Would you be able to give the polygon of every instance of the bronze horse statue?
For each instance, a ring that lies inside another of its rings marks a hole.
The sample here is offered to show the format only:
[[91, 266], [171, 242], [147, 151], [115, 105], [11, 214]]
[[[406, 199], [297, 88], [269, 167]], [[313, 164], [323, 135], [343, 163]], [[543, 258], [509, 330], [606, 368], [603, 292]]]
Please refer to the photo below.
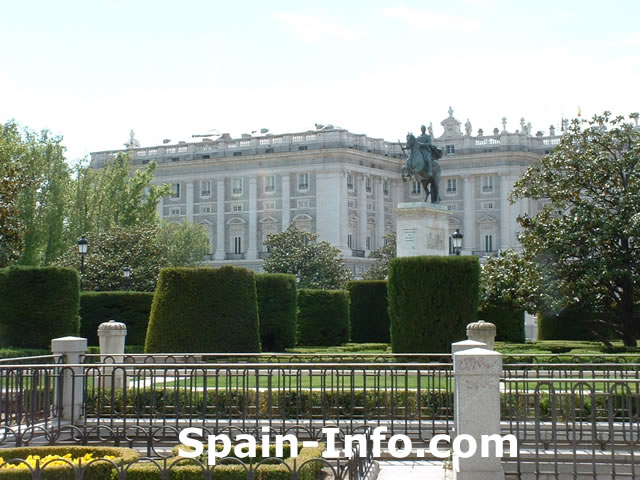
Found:
[[431, 144], [431, 137], [423, 132], [420, 138], [423, 142], [418, 141], [412, 133], [407, 134], [407, 148], [410, 152], [406, 162], [401, 171], [403, 182], [409, 177], [412, 177], [421, 184], [426, 193], [425, 200], [425, 204], [431, 196], [431, 203], [440, 204], [439, 185], [441, 170], [440, 166], [437, 160], [443, 156], [443, 150]]

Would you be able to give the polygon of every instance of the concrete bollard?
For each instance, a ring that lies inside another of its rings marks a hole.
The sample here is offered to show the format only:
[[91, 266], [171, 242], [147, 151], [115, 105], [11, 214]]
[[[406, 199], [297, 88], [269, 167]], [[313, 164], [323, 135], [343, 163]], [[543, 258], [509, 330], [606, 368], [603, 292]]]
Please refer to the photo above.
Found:
[[467, 325], [467, 335], [468, 339], [478, 341], [486, 344], [489, 350], [493, 350], [496, 333], [496, 326], [492, 323], [486, 322], [482, 320], [477, 320], [479, 321]]
[[[82, 417], [82, 410], [84, 387], [83, 366], [61, 366], [55, 394], [55, 400], [61, 420], [74, 422]], [[68, 365], [77, 364], [81, 364], [81, 356], [87, 352], [87, 339], [78, 337], [69, 336], [52, 339], [51, 346], [52, 353], [56, 355], [63, 355], [64, 363]]]
[[502, 354], [483, 348], [473, 348], [453, 354], [455, 386], [455, 426], [456, 438], [463, 435], [473, 437], [477, 446], [476, 452], [468, 458], [454, 457], [455, 480], [504, 480], [504, 474], [501, 464], [501, 459], [495, 456], [495, 449], [489, 457], [481, 457], [482, 436], [500, 435], [500, 377], [502, 370]]
[[[99, 324], [98, 333], [101, 357], [101, 364], [116, 363], [122, 363], [123, 359], [127, 326], [123, 323], [110, 320], [110, 321]], [[104, 367], [103, 372], [103, 388], [123, 388], [124, 382], [124, 371], [123, 367]]]

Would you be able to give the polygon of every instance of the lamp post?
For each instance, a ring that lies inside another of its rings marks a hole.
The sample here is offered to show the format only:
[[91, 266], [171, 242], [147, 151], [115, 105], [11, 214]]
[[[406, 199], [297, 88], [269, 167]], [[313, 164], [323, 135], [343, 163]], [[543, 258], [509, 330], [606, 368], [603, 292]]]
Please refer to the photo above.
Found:
[[123, 276], [125, 280], [125, 289], [130, 291], [131, 287], [131, 278], [132, 272], [130, 268], [131, 267], [125, 266], [123, 270]]
[[460, 229], [456, 229], [456, 230], [451, 236], [452, 240], [453, 248], [455, 255], [460, 255], [460, 253], [462, 248], [462, 244], [463, 234], [458, 230]]
[[84, 235], [77, 241], [78, 251], [81, 257], [80, 280], [80, 290], [82, 290], [82, 280], [84, 272], [84, 256], [88, 253], [88, 249], [89, 243]]

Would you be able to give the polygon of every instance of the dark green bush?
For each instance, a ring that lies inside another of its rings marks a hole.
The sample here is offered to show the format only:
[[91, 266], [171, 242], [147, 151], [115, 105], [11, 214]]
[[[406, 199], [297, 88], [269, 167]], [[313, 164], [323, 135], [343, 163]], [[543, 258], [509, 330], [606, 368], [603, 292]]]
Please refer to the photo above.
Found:
[[23, 348], [49, 349], [53, 338], [78, 334], [79, 324], [79, 277], [76, 270], [62, 267], [16, 267], [5, 269], [0, 277], [0, 346], [9, 346]]
[[298, 291], [298, 345], [326, 346], [337, 345], [348, 342], [349, 338], [349, 301], [348, 292], [341, 290], [320, 290], [305, 289]]
[[391, 260], [389, 268], [388, 291], [392, 349], [397, 353], [434, 353], [449, 352], [451, 343], [465, 338], [466, 325], [476, 320], [479, 290], [479, 277], [480, 267], [477, 257], [457, 256], [453, 257], [439, 256], [424, 256], [420, 257], [404, 257]]
[[379, 342], [390, 342], [390, 328], [388, 312], [387, 289], [387, 282], [383, 280], [372, 280], [370, 281], [352, 281], [347, 284], [350, 300], [351, 341], [356, 343]]
[[601, 326], [594, 326], [593, 321], [593, 314], [586, 310], [582, 310], [577, 308], [566, 308], [559, 312], [550, 312], [538, 315], [538, 340], [597, 340], [602, 337], [611, 338], [616, 337], [605, 328]]
[[478, 311], [478, 319], [493, 323], [496, 327], [496, 341], [500, 341], [520, 343], [525, 343], [525, 338], [524, 317], [525, 311], [514, 308], [510, 308], [493, 306], [490, 306]]
[[80, 299], [80, 335], [88, 339], [88, 345], [99, 345], [97, 333], [98, 326], [102, 323], [110, 320], [114, 320], [127, 324], [126, 345], [144, 345], [153, 296], [153, 292], [129, 292], [117, 291], [115, 292], [82, 292]]
[[[25, 459], [31, 455], [43, 457], [50, 455], [64, 455], [70, 453], [73, 458], [83, 457], [86, 453], [92, 453], [95, 459], [109, 455], [117, 458], [111, 461], [118, 465], [122, 462], [130, 463], [141, 457], [134, 449], [113, 447], [81, 446], [64, 445], [62, 446], [45, 446], [8, 448], [0, 450], [0, 455], [5, 461], [18, 458]], [[106, 461], [98, 461], [86, 467], [83, 478], [87, 480], [102, 480], [112, 478], [113, 464]], [[74, 480], [75, 476], [71, 466], [50, 464], [42, 467], [42, 480]], [[0, 479], [7, 480], [32, 480], [32, 474], [29, 469], [14, 470], [3, 466], [0, 470]]]
[[262, 350], [269, 352], [280, 352], [295, 346], [297, 301], [296, 278], [291, 274], [256, 274], [256, 281]]
[[227, 266], [220, 268], [168, 268], [161, 270], [152, 306], [145, 346], [145, 352], [260, 352], [260, 346], [255, 274], [247, 269]]

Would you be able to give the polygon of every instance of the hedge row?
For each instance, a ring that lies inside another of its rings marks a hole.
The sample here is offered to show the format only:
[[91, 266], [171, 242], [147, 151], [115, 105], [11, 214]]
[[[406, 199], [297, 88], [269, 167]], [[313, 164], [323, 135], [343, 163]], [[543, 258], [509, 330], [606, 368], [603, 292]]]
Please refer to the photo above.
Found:
[[98, 326], [102, 323], [110, 320], [114, 320], [125, 323], [127, 327], [126, 345], [144, 345], [151, 307], [154, 294], [150, 292], [83, 292], [80, 297], [80, 335], [88, 339], [88, 345], [99, 345], [97, 333]]
[[247, 269], [227, 266], [220, 268], [168, 268], [161, 270], [152, 305], [145, 346], [145, 352], [260, 352], [260, 345], [255, 274]]
[[49, 349], [53, 338], [71, 335], [78, 335], [79, 327], [79, 277], [76, 270], [62, 267], [23, 267], [14, 266], [0, 270], [0, 346], [7, 346], [23, 348]]
[[390, 339], [390, 328], [388, 312], [387, 289], [387, 282], [383, 280], [376, 280], [372, 281], [352, 281], [347, 284], [347, 291], [349, 292], [350, 302], [351, 341], [358, 343], [383, 342], [388, 343]]
[[478, 311], [478, 319], [493, 323], [496, 327], [496, 341], [501, 341], [519, 343], [525, 343], [524, 311], [513, 308], [493, 307], [486, 307]]
[[298, 344], [305, 346], [331, 346], [338, 345], [348, 342], [350, 337], [349, 318], [349, 301], [348, 292], [341, 290], [318, 290], [304, 289], [299, 291], [298, 298]]
[[262, 345], [262, 351], [271, 352], [281, 352], [296, 345], [296, 325], [297, 301], [296, 278], [291, 274], [256, 274], [256, 281], [261, 341]]
[[552, 312], [538, 315], [538, 340], [598, 340], [597, 336], [593, 334], [593, 329], [603, 337], [608, 338], [615, 338], [615, 335], [610, 331], [602, 326], [598, 326], [594, 327], [592, 323], [593, 314], [587, 311], [574, 308], [566, 308], [559, 312]]
[[392, 259], [389, 266], [388, 289], [392, 350], [397, 353], [449, 352], [451, 343], [465, 338], [466, 325], [476, 320], [479, 291], [479, 279], [480, 267], [477, 257], [465, 256], [446, 257], [442, 256], [417, 256]]

